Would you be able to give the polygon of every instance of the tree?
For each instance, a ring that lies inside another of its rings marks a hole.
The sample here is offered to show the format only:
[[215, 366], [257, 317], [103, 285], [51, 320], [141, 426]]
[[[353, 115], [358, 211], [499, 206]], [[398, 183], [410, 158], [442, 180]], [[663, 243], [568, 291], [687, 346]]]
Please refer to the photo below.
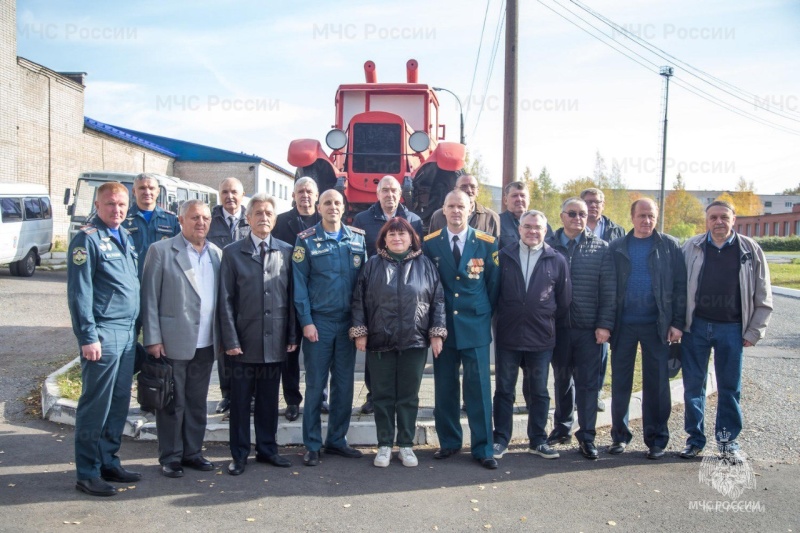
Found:
[[666, 233], [679, 237], [694, 235], [705, 231], [705, 216], [701, 201], [686, 191], [683, 179], [679, 172], [673, 186], [673, 190], [666, 195], [664, 211], [661, 215], [664, 221], [664, 229]]
[[800, 184], [798, 184], [798, 186], [794, 188], [790, 188], [786, 189], [782, 192], [782, 194], [787, 195], [800, 195]]
[[580, 197], [580, 193], [587, 188], [600, 188], [596, 182], [591, 178], [587, 177], [577, 178], [570, 180], [563, 184], [562, 189], [562, 201], [572, 197]]
[[[465, 156], [464, 171], [476, 178], [480, 185], [485, 185], [488, 181], [488, 172], [483, 164], [481, 155], [477, 153], [472, 158], [468, 149]], [[495, 210], [499, 207], [494, 205], [492, 198], [491, 192], [486, 186], [481, 186], [476, 199], [477, 203], [481, 204]]]
[[742, 177], [740, 177], [735, 192], [731, 194], [736, 210], [737, 216], [754, 216], [761, 215], [763, 212], [761, 201], [755, 193], [754, 181], [748, 182]]
[[543, 167], [538, 177], [534, 180], [528, 182], [529, 195], [530, 197], [529, 208], [544, 212], [552, 227], [560, 227], [559, 212], [560, 214], [561, 196], [546, 167]]
[[730, 193], [726, 191], [721, 194], [715, 198], [715, 201], [723, 201], [729, 203], [734, 206], [734, 209], [736, 207], [736, 203], [731, 193]]

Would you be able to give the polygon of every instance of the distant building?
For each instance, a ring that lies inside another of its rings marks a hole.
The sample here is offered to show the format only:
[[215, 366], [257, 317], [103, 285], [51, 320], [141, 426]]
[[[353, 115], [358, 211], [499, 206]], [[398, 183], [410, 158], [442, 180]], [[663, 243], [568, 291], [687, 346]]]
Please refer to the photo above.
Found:
[[[756, 194], [761, 203], [762, 209], [764, 214], [791, 213], [793, 206], [800, 204], [800, 195], [774, 195]], [[687, 190], [686, 192], [697, 198], [704, 208], [725, 192], [731, 194], [734, 191], [712, 190]], [[639, 193], [644, 196], [652, 198], [658, 201], [660, 198], [660, 190], [640, 190], [630, 189], [629, 192]], [[668, 197], [672, 190], [667, 190], [666, 195]]]
[[778, 236], [782, 237], [794, 235], [800, 235], [800, 203], [794, 205], [791, 212], [756, 216], [736, 216], [735, 229], [737, 232], [750, 237], [759, 237]]

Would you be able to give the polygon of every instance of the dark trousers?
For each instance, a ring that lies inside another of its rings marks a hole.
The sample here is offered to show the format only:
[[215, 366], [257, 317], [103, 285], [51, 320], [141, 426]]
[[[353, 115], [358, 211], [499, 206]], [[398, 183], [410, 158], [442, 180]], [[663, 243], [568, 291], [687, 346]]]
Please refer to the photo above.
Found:
[[230, 398], [229, 392], [231, 387], [231, 381], [230, 356], [227, 356], [224, 351], [221, 351], [217, 359], [217, 365], [219, 384], [222, 398]]
[[257, 456], [270, 456], [278, 453], [276, 438], [279, 414], [279, 394], [281, 373], [284, 363], [240, 363], [235, 356], [229, 358], [231, 374], [229, 435], [231, 455], [235, 461], [243, 461], [249, 456], [251, 444], [250, 423], [250, 410], [251, 398], [255, 397], [255, 407], [253, 417], [256, 441], [255, 446]]
[[287, 353], [287, 360], [281, 375], [282, 385], [284, 399], [287, 405], [299, 405], [303, 402], [303, 397], [300, 391], [300, 369], [299, 358], [302, 344], [298, 344], [297, 349]]
[[463, 391], [471, 437], [471, 453], [477, 459], [493, 457], [491, 391], [489, 360], [489, 345], [461, 350], [445, 347], [434, 361], [435, 401], [434, 418], [441, 448], [461, 448], [463, 440], [460, 418], [459, 370], [463, 366]]
[[135, 356], [135, 343], [133, 322], [128, 329], [113, 329], [97, 324], [97, 331], [102, 351], [100, 360], [90, 361], [81, 357], [82, 390], [77, 407], [75, 429], [75, 462], [78, 481], [100, 477], [100, 467], [115, 467], [121, 465], [117, 453], [121, 445], [121, 439], [130, 405], [133, 368]]
[[527, 375], [527, 383], [522, 385], [528, 388], [526, 398], [528, 413], [527, 433], [531, 448], [547, 442], [547, 434], [545, 429], [549, 411], [550, 398], [547, 387], [549, 368], [552, 357], [552, 351], [524, 351], [497, 349], [495, 359], [495, 389], [493, 406], [494, 412], [494, 442], [507, 447], [511, 439], [513, 422], [513, 406], [515, 399], [515, 390], [521, 364]]
[[[553, 354], [552, 364], [554, 372], [554, 381], [556, 408], [554, 418], [554, 428], [550, 436], [555, 437], [570, 435], [574, 419], [574, 412], [577, 407], [580, 428], [575, 434], [579, 442], [594, 442], [597, 412], [598, 379], [602, 353], [602, 345], [596, 343], [595, 329], [557, 328], [556, 335], [556, 344]], [[570, 394], [570, 386], [574, 382], [574, 395]]]
[[367, 359], [372, 369], [374, 381], [373, 403], [378, 445], [391, 447], [394, 443], [401, 447], [412, 447], [415, 434], [419, 402], [419, 391], [427, 357], [427, 347], [386, 352], [367, 352]]
[[174, 401], [171, 409], [160, 409], [156, 411], [156, 418], [159, 453], [159, 462], [163, 465], [187, 459], [193, 459], [201, 456], [207, 421], [207, 400], [210, 378], [214, 360], [214, 349], [212, 345], [204, 348], [198, 348], [191, 360], [177, 360], [164, 358], [172, 366], [174, 385]]
[[671, 412], [671, 402], [668, 369], [669, 348], [659, 336], [656, 323], [642, 325], [622, 324], [618, 326], [619, 339], [611, 358], [612, 378], [612, 426], [611, 435], [614, 442], [630, 443], [632, 436], [629, 425], [629, 406], [632, 388], [637, 345], [642, 344], [642, 406], [643, 440], [648, 447], [658, 446], [665, 449], [669, 440], [668, 420]]
[[373, 401], [373, 393], [372, 395], [370, 368], [369, 357], [365, 358], [364, 377], [364, 383], [367, 390], [366, 402]]
[[609, 343], [604, 343], [602, 346], [601, 365], [599, 374], [598, 379], [598, 393], [602, 390], [605, 380], [606, 375], [609, 356]]

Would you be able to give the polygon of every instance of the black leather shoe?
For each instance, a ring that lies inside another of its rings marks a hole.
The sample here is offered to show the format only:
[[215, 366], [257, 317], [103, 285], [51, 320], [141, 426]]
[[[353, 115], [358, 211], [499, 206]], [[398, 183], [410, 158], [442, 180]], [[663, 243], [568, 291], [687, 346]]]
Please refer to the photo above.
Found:
[[663, 458], [665, 456], [665, 452], [663, 448], [656, 446], [651, 447], [646, 455], [647, 459], [656, 460]]
[[362, 452], [347, 445], [341, 447], [325, 447], [323, 451], [327, 454], [337, 455], [348, 458], [360, 458], [364, 455]]
[[492, 457], [488, 457], [488, 458], [479, 459], [481, 466], [487, 469], [496, 469], [498, 468], [498, 464], [496, 460]]
[[615, 454], [613, 455], [621, 454], [624, 452], [628, 444], [624, 442], [615, 442], [609, 447], [608, 452], [610, 454]]
[[319, 465], [319, 451], [308, 451], [304, 454], [303, 461], [306, 466], [315, 466]]
[[295, 421], [299, 416], [299, 405], [287, 405], [284, 415], [288, 421]]
[[579, 442], [579, 448], [582, 455], [586, 458], [592, 460], [598, 459], [598, 451], [594, 443], [586, 441], [584, 442]]
[[571, 435], [551, 435], [547, 439], [546, 443], [550, 446], [561, 445], [567, 444], [571, 441], [572, 437]]
[[461, 448], [441, 448], [434, 453], [434, 459], [446, 459], [456, 454], [460, 453]]
[[191, 468], [195, 470], [202, 471], [210, 471], [214, 470], [214, 466], [212, 462], [209, 461], [201, 456], [191, 459], [183, 459], [180, 464], [185, 467]]
[[278, 454], [270, 455], [262, 455], [256, 454], [256, 461], [260, 463], [265, 463], [270, 464], [277, 467], [290, 467], [292, 464], [290, 460]]
[[327, 401], [323, 401], [321, 407], [321, 412], [324, 414], [329, 414], [330, 410], [330, 407], [328, 402]]
[[702, 452], [702, 448], [690, 444], [685, 446], [685, 448], [679, 453], [679, 457], [686, 459], [694, 459]]
[[226, 412], [229, 411], [230, 407], [230, 401], [228, 398], [224, 397], [218, 403], [216, 407], [215, 411], [217, 414], [221, 414]]
[[117, 466], [109, 468], [101, 468], [101, 478], [107, 482], [132, 483], [140, 480], [142, 476], [140, 473], [129, 471], [120, 466]]
[[368, 400], [362, 405], [361, 409], [361, 413], [369, 415], [374, 413], [374, 408], [372, 400]]
[[237, 476], [242, 474], [245, 470], [246, 466], [246, 460], [238, 461], [235, 460], [228, 464], [228, 473], [233, 476]]
[[161, 466], [161, 472], [163, 476], [170, 478], [179, 478], [184, 476], [184, 470], [179, 462], [172, 462]]
[[85, 480], [78, 480], [76, 483], [76, 489], [93, 496], [101, 496], [105, 497], [117, 495], [116, 489], [111, 485], [100, 478], [92, 478]]

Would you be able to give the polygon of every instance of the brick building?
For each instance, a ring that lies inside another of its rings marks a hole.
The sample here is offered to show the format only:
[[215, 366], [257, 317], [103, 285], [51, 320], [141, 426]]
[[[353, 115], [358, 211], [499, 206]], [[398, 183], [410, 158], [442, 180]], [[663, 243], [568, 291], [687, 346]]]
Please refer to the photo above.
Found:
[[800, 204], [794, 204], [792, 212], [757, 216], [744, 216], [736, 218], [736, 231], [744, 235], [754, 237], [782, 236], [800, 235]]

